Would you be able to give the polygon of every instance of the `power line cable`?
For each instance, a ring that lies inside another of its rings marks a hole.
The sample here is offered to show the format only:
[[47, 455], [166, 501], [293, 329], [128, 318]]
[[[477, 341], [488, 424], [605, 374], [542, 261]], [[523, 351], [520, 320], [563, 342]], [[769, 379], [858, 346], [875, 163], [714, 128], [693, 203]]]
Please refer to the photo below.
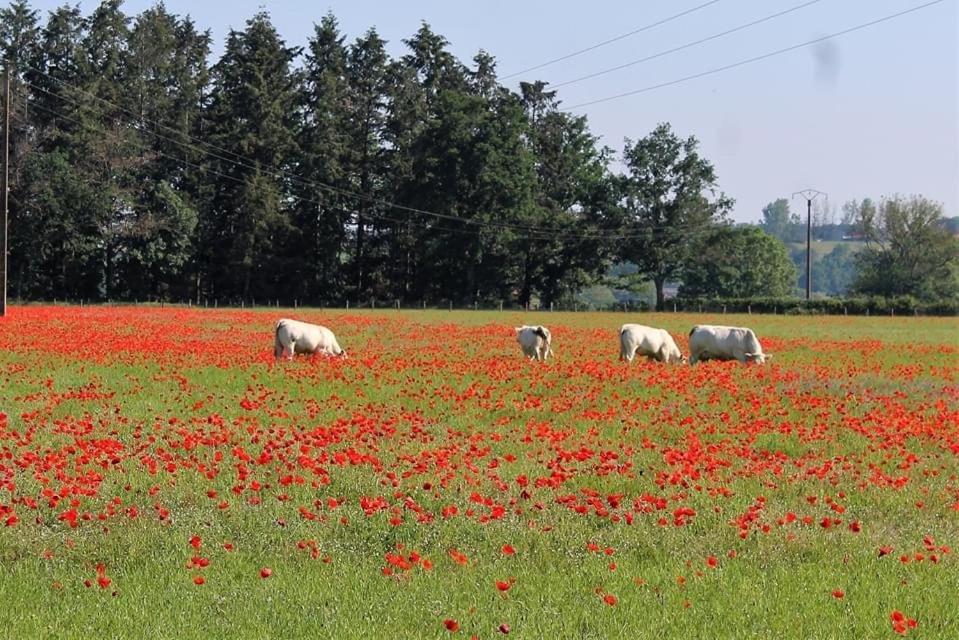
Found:
[[502, 77], [503, 80], [509, 79], [580, 55], [618, 41], [667, 23], [705, 8], [717, 3], [721, 0], [711, 0], [709, 1], [663, 19], [593, 45], [566, 55], [561, 56]]
[[868, 22], [801, 43], [773, 51], [733, 63], [698, 73], [631, 91], [585, 102], [563, 108], [564, 112], [627, 97], [675, 85], [691, 80], [711, 75], [766, 59], [873, 26], [880, 24], [932, 6], [943, 2], [946, 0], [931, 0], [933, 1]]
[[799, 10], [822, 1], [820, 0], [811, 0], [806, 2], [767, 16], [709, 36], [626, 63], [569, 80], [561, 83], [549, 85], [551, 89], [555, 89], [604, 75], [675, 53], [752, 27]]

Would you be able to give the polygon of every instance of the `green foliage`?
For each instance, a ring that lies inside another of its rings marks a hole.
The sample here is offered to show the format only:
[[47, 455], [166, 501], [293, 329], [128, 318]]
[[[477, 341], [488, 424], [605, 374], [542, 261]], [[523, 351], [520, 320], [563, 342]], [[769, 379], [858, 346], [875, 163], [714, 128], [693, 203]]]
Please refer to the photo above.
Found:
[[783, 242], [799, 242], [805, 240], [805, 226], [798, 215], [791, 213], [788, 199], [780, 198], [766, 205], [762, 211], [763, 221], [759, 224], [766, 233], [779, 239]]
[[684, 267], [681, 277], [683, 283], [679, 292], [682, 297], [746, 297], [753, 296], [778, 297], [790, 295], [795, 290], [796, 270], [782, 242], [759, 228], [720, 226], [701, 237], [698, 247]]
[[[831, 295], [844, 295], [850, 288], [856, 277], [856, 252], [850, 244], [837, 244], [832, 251], [813, 262], [811, 267], [813, 290]], [[799, 287], [804, 287], [804, 274]]]
[[628, 172], [619, 181], [623, 201], [624, 233], [630, 237], [621, 244], [620, 257], [635, 263], [641, 273], [653, 281], [656, 288], [656, 306], [662, 310], [664, 303], [663, 287], [666, 281], [677, 278], [699, 244], [699, 240], [713, 222], [721, 220], [734, 202], [717, 191], [717, 181], [712, 164], [698, 154], [698, 141], [692, 136], [683, 140], [673, 133], [669, 124], [660, 124], [651, 134], [634, 144], [627, 139], [624, 157]]
[[959, 300], [939, 300], [931, 302], [922, 302], [911, 296], [881, 297], [858, 296], [844, 298], [832, 297], [807, 300], [796, 297], [756, 297], [734, 298], [712, 297], [713, 298], [691, 297], [677, 298], [675, 302], [677, 310], [693, 312], [764, 313], [799, 315], [888, 315], [911, 316], [915, 315], [948, 316], [959, 315]]
[[[204, 252], [202, 258], [209, 280], [208, 289], [227, 297], [248, 298], [257, 294], [288, 294], [288, 279], [282, 277], [283, 258], [281, 250], [291, 233], [292, 227], [283, 181], [276, 168], [287, 166], [296, 150], [293, 128], [295, 113], [289, 106], [296, 103], [296, 79], [290, 66], [299, 51], [285, 46], [265, 13], [259, 13], [247, 22], [245, 31], [230, 31], [224, 55], [213, 69], [213, 85], [206, 125], [209, 139], [226, 152], [210, 159], [210, 198], [201, 240]], [[242, 158], [239, 164], [229, 158]]]
[[924, 301], [959, 298], [959, 241], [942, 224], [942, 205], [917, 196], [908, 198], [896, 197], [882, 201], [878, 207], [862, 208], [859, 220], [868, 243], [865, 249], [856, 256], [859, 271], [853, 288], [857, 292], [869, 295], [892, 296], [910, 295]]

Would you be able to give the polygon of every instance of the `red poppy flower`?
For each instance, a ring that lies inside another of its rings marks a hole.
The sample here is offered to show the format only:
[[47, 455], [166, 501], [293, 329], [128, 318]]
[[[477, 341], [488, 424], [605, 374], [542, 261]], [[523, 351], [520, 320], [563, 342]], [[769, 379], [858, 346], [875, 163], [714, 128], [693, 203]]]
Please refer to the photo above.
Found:
[[452, 619], [444, 619], [444, 625], [447, 630], [451, 632], [455, 632], [458, 631], [460, 625], [456, 620]]
[[268, 567], [262, 567], [259, 573], [260, 577], [264, 579], [268, 578], [272, 576], [272, 569]]

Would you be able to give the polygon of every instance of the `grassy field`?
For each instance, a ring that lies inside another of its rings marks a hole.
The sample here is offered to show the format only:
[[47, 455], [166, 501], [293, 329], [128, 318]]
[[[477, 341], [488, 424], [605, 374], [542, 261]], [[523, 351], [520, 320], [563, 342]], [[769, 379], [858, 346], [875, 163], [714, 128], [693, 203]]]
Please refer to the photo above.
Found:
[[[818, 241], [814, 240], [810, 246], [814, 261], [818, 261], [833, 251], [837, 246], [844, 245], [849, 247], [854, 253], [863, 249], [867, 243], [862, 241]], [[786, 243], [787, 248], [791, 250], [805, 250], [806, 245], [804, 240], [803, 242]]]
[[[350, 358], [272, 361], [272, 323], [293, 311], [22, 307], [0, 321], [0, 600], [0, 628], [16, 638], [516, 637], [525, 638], [804, 638], [959, 637], [959, 325], [955, 319], [750, 316], [297, 311], [295, 317], [333, 327]], [[685, 352], [687, 332], [696, 323], [748, 324], [774, 359], [763, 367], [711, 361], [695, 367], [618, 362], [617, 329], [626, 320], [668, 328]], [[528, 321], [551, 327], [557, 357], [544, 365], [523, 361], [511, 327]]]

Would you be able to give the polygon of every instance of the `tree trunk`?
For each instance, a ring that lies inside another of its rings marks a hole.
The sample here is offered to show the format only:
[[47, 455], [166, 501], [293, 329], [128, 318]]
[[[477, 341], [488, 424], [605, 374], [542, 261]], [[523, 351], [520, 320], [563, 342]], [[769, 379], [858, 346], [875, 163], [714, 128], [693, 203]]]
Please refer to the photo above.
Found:
[[656, 310], [660, 311], [664, 310], [665, 306], [664, 290], [665, 278], [657, 276], [653, 278], [654, 286], [655, 284], [656, 300]]
[[531, 297], [532, 284], [531, 263], [532, 241], [527, 239], [526, 251], [524, 258], [524, 272], [522, 289], [521, 289], [519, 303], [525, 308], [529, 304]]

